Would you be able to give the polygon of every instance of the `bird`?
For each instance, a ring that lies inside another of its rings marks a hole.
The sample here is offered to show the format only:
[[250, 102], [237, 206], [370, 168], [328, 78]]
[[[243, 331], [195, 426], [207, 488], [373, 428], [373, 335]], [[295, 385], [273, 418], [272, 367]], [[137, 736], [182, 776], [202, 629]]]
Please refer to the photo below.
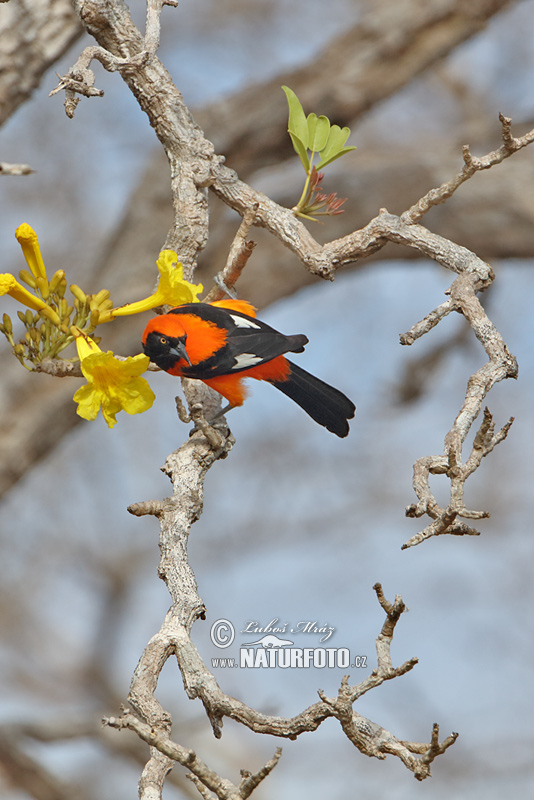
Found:
[[312, 419], [339, 437], [345, 437], [349, 432], [348, 420], [354, 417], [355, 405], [345, 394], [285, 358], [286, 353], [302, 353], [309, 340], [304, 334], [285, 335], [256, 318], [256, 308], [247, 301], [232, 299], [208, 303], [198, 302], [183, 304], [151, 319], [144, 330], [142, 341], [144, 353], [159, 367], [171, 375], [201, 380], [224, 397], [229, 403], [216, 417], [226, 413], [232, 408], [242, 405], [247, 395], [244, 379], [251, 378], [266, 381], [297, 403]]

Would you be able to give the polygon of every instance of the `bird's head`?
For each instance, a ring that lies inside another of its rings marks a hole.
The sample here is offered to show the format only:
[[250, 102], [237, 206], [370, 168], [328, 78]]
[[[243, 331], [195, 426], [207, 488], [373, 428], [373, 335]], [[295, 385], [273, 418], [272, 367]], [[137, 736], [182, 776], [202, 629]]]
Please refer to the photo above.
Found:
[[152, 361], [165, 371], [170, 371], [177, 367], [180, 361], [186, 362], [181, 366], [191, 365], [191, 361], [186, 349], [186, 332], [175, 315], [168, 314], [153, 318], [147, 325], [143, 334], [142, 340], [144, 352]]

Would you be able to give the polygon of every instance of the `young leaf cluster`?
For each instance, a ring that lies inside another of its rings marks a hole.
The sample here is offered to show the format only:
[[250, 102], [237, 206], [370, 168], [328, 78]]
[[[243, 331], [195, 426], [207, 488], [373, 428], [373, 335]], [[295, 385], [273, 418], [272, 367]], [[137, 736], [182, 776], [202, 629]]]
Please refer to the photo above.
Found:
[[[355, 150], [354, 146], [344, 146], [350, 134], [350, 128], [346, 127], [341, 128], [337, 125], [332, 125], [325, 115], [317, 116], [314, 112], [306, 116], [299, 100], [295, 93], [287, 86], [282, 86], [287, 98], [289, 109], [289, 120], [288, 129], [294, 148], [300, 159], [307, 174], [311, 173], [311, 167], [315, 154], [319, 154], [320, 160], [315, 166], [318, 171], [350, 151]], [[311, 157], [307, 154], [311, 150]]]

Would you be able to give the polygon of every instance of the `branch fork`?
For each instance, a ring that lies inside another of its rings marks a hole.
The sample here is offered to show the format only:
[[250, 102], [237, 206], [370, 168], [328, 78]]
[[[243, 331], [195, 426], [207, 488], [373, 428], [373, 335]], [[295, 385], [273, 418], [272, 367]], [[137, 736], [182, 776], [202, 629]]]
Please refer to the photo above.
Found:
[[[456, 741], [456, 733], [439, 745], [437, 726], [431, 744], [403, 742], [385, 729], [354, 711], [352, 705], [362, 695], [386, 681], [404, 675], [416, 665], [417, 659], [413, 657], [397, 668], [391, 662], [390, 648], [395, 628], [406, 607], [399, 595], [392, 604], [387, 600], [379, 583], [373, 587], [387, 616], [376, 642], [377, 666], [369, 676], [355, 686], [349, 685], [349, 675], [343, 678], [336, 698], [328, 698], [322, 690], [318, 691], [320, 701], [292, 718], [268, 716], [223, 693], [190, 639], [190, 630], [195, 620], [202, 616], [203, 608], [183, 548], [175, 546], [172, 570], [162, 566], [166, 558], [166, 547], [162, 541], [162, 560], [159, 571], [175, 600], [159, 633], [150, 640], [135, 671], [128, 700], [131, 710], [124, 712], [121, 718], [106, 720], [106, 724], [117, 728], [126, 727], [134, 731], [152, 747], [154, 752], [145, 770], [149, 771], [158, 768], [162, 774], [161, 756], [178, 762], [190, 769], [193, 781], [200, 791], [199, 781], [219, 798], [248, 796], [248, 794], [226, 794], [238, 791], [250, 793], [278, 762], [281, 750], [254, 777], [244, 772], [242, 782], [237, 789], [219, 777], [217, 782], [208, 767], [170, 738], [171, 720], [154, 696], [159, 675], [163, 666], [172, 655], [176, 656], [188, 697], [201, 699], [216, 737], [221, 737], [224, 718], [229, 717], [256, 732], [292, 739], [305, 732], [314, 730], [328, 717], [337, 717], [344, 733], [361, 753], [383, 760], [388, 754], [396, 755], [419, 781], [430, 776], [430, 763]], [[180, 563], [176, 563], [176, 551], [183, 553]], [[181, 584], [180, 594], [176, 592], [175, 585], [179, 580]], [[164, 761], [164, 767], [168, 770], [170, 764]]]

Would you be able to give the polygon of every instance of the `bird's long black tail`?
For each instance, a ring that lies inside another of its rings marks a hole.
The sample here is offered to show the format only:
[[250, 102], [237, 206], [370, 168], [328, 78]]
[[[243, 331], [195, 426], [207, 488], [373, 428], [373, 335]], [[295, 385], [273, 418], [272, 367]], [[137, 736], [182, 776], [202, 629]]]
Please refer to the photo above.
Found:
[[291, 371], [289, 377], [284, 381], [269, 381], [274, 386], [295, 402], [318, 423], [340, 437], [345, 437], [349, 432], [349, 425], [347, 420], [354, 417], [355, 409], [355, 404], [340, 391], [316, 377], [289, 361]]

